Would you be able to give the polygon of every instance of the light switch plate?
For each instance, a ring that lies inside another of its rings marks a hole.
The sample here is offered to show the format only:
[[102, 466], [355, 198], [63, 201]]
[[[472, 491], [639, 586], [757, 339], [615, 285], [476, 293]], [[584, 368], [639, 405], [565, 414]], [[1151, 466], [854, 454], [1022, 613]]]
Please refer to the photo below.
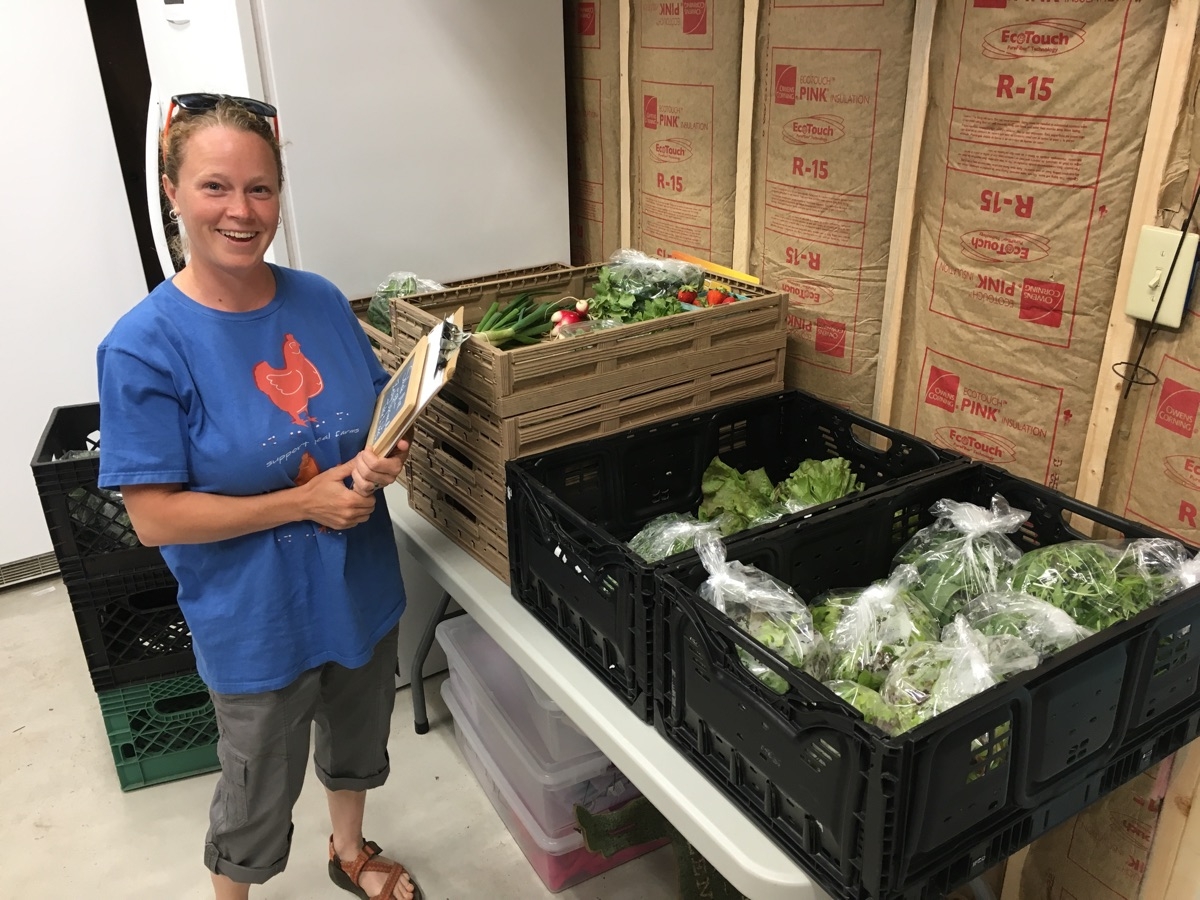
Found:
[[1173, 329], [1180, 326], [1200, 235], [1192, 232], [1187, 233], [1158, 315], [1154, 317], [1155, 309], [1180, 239], [1180, 230], [1151, 226], [1143, 226], [1134, 262], [1126, 304], [1126, 315], [1148, 321], [1153, 319], [1156, 325]]

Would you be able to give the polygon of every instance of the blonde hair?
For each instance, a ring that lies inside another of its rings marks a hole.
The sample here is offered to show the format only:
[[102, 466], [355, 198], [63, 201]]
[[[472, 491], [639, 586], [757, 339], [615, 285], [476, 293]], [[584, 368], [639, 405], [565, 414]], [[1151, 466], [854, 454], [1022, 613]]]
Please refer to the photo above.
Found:
[[191, 112], [177, 108], [169, 125], [160, 138], [163, 172], [172, 184], [178, 185], [178, 178], [188, 140], [197, 132], [209, 127], [220, 125], [255, 134], [262, 138], [270, 148], [277, 167], [279, 186], [283, 184], [283, 171], [281, 149], [270, 121], [250, 111], [235, 101], [228, 98], [221, 98], [213, 109]]

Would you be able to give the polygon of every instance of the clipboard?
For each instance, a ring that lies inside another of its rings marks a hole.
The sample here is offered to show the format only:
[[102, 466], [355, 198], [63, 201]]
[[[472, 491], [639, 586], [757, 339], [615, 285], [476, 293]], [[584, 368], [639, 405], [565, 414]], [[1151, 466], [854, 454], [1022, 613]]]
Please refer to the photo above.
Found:
[[442, 320], [420, 339], [378, 396], [366, 444], [378, 455], [385, 456], [391, 452], [397, 442], [411, 431], [417, 417], [452, 376], [456, 366], [459, 349], [469, 336], [463, 329], [464, 310], [461, 306], [451, 315]]

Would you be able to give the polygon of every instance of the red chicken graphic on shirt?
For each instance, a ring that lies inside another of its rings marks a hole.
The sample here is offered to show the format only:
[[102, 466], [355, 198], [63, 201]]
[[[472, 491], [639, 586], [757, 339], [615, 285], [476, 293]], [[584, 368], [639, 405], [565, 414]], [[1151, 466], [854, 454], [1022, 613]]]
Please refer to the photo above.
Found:
[[290, 332], [284, 336], [282, 348], [283, 368], [274, 368], [264, 361], [254, 365], [253, 374], [256, 385], [277, 407], [291, 416], [294, 424], [302, 426], [316, 423], [317, 419], [307, 413], [308, 401], [323, 390], [323, 381], [318, 370], [303, 354], [299, 343]]

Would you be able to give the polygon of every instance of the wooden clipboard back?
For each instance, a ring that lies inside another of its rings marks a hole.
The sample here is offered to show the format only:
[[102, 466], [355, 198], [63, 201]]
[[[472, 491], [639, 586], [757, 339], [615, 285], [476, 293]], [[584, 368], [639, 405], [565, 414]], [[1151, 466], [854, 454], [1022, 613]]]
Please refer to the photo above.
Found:
[[422, 336], [378, 396], [369, 432], [367, 445], [378, 455], [386, 455], [391, 452], [417, 407], [428, 349], [428, 340]]
[[[378, 397], [367, 444], [377, 455], [384, 456], [390, 453], [397, 442], [409, 433], [418, 415], [452, 376], [457, 364], [459, 346], [454, 346], [443, 356], [441, 336], [446, 325], [440, 324], [429, 334], [422, 336]], [[461, 334], [464, 320], [464, 309], [460, 307], [444, 321], [454, 324]], [[435, 347], [431, 338], [438, 343]]]

